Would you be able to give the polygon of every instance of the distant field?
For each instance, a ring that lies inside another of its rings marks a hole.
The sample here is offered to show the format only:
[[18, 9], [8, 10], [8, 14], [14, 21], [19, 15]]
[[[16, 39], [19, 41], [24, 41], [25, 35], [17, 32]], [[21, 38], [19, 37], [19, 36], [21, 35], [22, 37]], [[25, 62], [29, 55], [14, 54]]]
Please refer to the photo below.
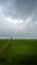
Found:
[[37, 40], [9, 40], [5, 39], [7, 40], [0, 40], [0, 65], [37, 65]]

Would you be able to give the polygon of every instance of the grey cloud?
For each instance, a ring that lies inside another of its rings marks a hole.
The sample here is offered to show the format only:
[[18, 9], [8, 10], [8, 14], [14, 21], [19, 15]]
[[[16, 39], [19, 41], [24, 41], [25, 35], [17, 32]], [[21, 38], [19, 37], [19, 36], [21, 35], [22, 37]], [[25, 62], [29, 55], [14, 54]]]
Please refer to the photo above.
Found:
[[[37, 0], [0, 0], [0, 6], [2, 7], [2, 11], [0, 15], [0, 37], [9, 37], [13, 36], [17, 38], [37, 38], [37, 24], [34, 23], [37, 22]], [[18, 24], [16, 25], [12, 23], [8, 22], [8, 20], [5, 20], [5, 17], [11, 17], [11, 19], [18, 19], [23, 20], [23, 23], [22, 24]], [[29, 19], [30, 18], [32, 19], [28, 22], [25, 20]], [[21, 26], [22, 28], [23, 29], [20, 28]], [[26, 22], [27, 22], [27, 23], [26, 24]], [[25, 26], [26, 26], [26, 27], [25, 28]]]
[[28, 17], [32, 14], [33, 14], [33, 10], [34, 12], [36, 8], [37, 11], [37, 1], [33, 0], [35, 1], [31, 0], [9, 0], [1, 2], [3, 3], [3, 11], [5, 15], [15, 18], [20, 18], [18, 19], [22, 18], [21, 19], [23, 18], [24, 19]]

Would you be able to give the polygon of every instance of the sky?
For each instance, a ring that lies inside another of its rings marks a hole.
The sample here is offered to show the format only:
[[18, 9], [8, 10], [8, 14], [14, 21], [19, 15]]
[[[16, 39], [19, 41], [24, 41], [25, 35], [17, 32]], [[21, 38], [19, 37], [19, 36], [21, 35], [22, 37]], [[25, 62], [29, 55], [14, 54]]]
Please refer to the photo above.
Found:
[[10, 37], [15, 38], [19, 38], [22, 39], [20, 38], [24, 39], [22, 38], [27, 39], [37, 39], [37, 0], [0, 0], [0, 38], [7, 38], [5, 37], [9, 38]]

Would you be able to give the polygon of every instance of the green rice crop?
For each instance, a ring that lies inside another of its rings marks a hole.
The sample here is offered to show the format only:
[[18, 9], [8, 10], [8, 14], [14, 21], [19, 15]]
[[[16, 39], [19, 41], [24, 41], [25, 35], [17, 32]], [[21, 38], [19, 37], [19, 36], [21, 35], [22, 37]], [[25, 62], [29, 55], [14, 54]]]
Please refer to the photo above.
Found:
[[37, 40], [21, 40], [23, 39], [19, 40], [9, 40], [5, 39], [7, 40], [0, 40], [0, 65], [37, 65]]

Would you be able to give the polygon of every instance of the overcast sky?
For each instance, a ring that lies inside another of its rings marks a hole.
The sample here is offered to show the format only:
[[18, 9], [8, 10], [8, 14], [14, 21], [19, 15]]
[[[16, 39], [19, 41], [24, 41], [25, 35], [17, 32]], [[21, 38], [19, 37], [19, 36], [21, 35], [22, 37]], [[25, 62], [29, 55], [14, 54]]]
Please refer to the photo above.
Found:
[[0, 0], [0, 38], [4, 37], [2, 38], [7, 37], [12, 37], [19, 38], [32, 39], [37, 39], [37, 0]]

